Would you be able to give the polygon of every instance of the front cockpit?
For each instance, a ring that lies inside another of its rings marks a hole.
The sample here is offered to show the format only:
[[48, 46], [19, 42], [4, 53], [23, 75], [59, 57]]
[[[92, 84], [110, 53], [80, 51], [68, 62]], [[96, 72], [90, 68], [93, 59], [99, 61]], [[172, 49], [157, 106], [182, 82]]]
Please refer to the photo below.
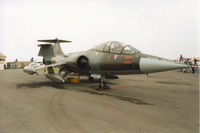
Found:
[[140, 51], [136, 49], [132, 46], [127, 44], [126, 44], [116, 41], [108, 41], [110, 42], [102, 43], [94, 47], [93, 49], [97, 51], [106, 52], [120, 54], [120, 53], [123, 54], [132, 54], [137, 53]]

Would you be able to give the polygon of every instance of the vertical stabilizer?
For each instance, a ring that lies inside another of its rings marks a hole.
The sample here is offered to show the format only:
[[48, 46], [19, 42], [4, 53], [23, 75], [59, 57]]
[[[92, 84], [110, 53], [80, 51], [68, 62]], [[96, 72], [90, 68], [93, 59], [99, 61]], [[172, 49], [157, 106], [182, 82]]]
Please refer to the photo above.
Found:
[[63, 56], [64, 56], [64, 54], [61, 48], [60, 43], [71, 42], [71, 41], [64, 40], [60, 40], [56, 38], [57, 39], [43, 40], [38, 40], [38, 42], [42, 42], [53, 43], [55, 44], [40, 44], [37, 46], [41, 47], [38, 55], [44, 57], [43, 62], [45, 64], [50, 64], [51, 62], [52, 57]]
[[55, 57], [58, 56], [64, 56], [64, 54], [59, 43], [55, 43], [53, 47], [53, 54]]

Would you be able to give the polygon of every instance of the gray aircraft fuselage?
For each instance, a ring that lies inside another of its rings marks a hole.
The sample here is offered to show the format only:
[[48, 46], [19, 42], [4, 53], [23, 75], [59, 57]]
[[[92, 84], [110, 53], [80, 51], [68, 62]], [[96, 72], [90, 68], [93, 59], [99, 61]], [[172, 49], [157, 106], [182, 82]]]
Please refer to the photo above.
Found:
[[[66, 56], [62, 51], [59, 42], [69, 42], [71, 41], [59, 40], [57, 39], [53, 40], [37, 40], [43, 42], [49, 42], [55, 44], [43, 44], [37, 45], [41, 47], [38, 55], [43, 57], [43, 61], [44, 67], [32, 67], [28, 66], [24, 68], [24, 72], [29, 74], [33, 74], [37, 72], [35, 71], [40, 68], [47, 68], [48, 73], [47, 77], [52, 80], [64, 82], [64, 76], [60, 75], [62, 71], [66, 73], [65, 75], [71, 72], [79, 73], [81, 75], [85, 75], [90, 77], [90, 75], [95, 74], [103, 76], [110, 75], [116, 75], [137, 74], [141, 74], [166, 71], [188, 67], [186, 65], [174, 62], [170, 60], [159, 57], [154, 56], [145, 54], [136, 49], [132, 46], [115, 41], [111, 41], [104, 43], [100, 44], [93, 48], [86, 51], [68, 54]], [[60, 72], [56, 75], [52, 67], [56, 67], [60, 68]]]
[[[96, 48], [93, 48], [89, 50], [82, 52], [75, 53], [69, 54], [67, 58], [73, 57], [70, 59], [75, 61], [76, 63], [78, 59], [76, 58], [79, 57], [86, 57], [87, 59], [88, 65], [85, 67], [80, 67], [77, 62], [75, 66], [74, 68], [69, 62], [67, 66], [70, 70], [78, 73], [86, 73], [107, 74], [121, 75], [134, 74], [140, 74], [156, 72], [171, 70], [176, 69], [180, 67], [184, 67], [186, 65], [176, 63], [164, 58], [154, 56], [141, 53], [141, 52], [135, 49], [130, 53], [123, 53], [123, 51], [125, 47], [129, 47], [129, 45], [125, 45], [121, 50], [120, 52], [113, 52], [112, 53], [110, 49], [106, 51], [105, 50], [105, 45], [104, 48], [100, 50]], [[110, 43], [111, 46], [113, 42], [108, 42], [106, 43]]]

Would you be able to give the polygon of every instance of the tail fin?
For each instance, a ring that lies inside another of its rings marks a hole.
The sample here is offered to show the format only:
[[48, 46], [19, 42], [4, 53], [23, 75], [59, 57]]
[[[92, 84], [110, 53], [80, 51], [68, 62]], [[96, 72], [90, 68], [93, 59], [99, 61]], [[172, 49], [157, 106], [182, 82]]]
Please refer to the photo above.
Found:
[[45, 45], [45, 47], [49, 50], [46, 50], [47, 53], [51, 51], [52, 53], [54, 54], [51, 56], [58, 56], [56, 55], [63, 56], [64, 56], [64, 54], [60, 46], [60, 43], [68, 43], [72, 41], [65, 40], [61, 40], [57, 38], [55, 39], [42, 40], [38, 40], [38, 42], [43, 42], [54, 43], [53, 48], [53, 53], [52, 50], [52, 48], [48, 46], [52, 45], [53, 44], [42, 44], [38, 46], [44, 46]]
[[51, 62], [51, 58], [53, 57], [60, 56], [64, 56], [64, 54], [61, 48], [60, 43], [68, 42], [72, 42], [70, 41], [64, 40], [60, 40], [56, 38], [57, 39], [43, 40], [38, 40], [38, 42], [42, 42], [55, 43], [53, 44], [38, 44], [40, 45], [37, 45], [41, 47], [39, 52], [38, 56], [40, 56], [44, 57], [43, 62], [45, 64], [50, 64]]
[[55, 43], [53, 47], [53, 55], [56, 56], [64, 56], [64, 54], [59, 43]]

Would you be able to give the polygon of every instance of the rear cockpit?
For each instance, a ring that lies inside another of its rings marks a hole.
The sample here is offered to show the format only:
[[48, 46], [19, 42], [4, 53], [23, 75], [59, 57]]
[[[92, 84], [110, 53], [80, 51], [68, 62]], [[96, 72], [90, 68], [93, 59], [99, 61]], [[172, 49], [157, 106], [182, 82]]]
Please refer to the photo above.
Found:
[[108, 41], [110, 42], [102, 43], [98, 45], [91, 49], [93, 49], [97, 51], [105, 52], [116, 53], [121, 54], [119, 53], [124, 54], [132, 54], [137, 53], [140, 51], [136, 49], [132, 46], [124, 43], [123, 43], [116, 41]]

